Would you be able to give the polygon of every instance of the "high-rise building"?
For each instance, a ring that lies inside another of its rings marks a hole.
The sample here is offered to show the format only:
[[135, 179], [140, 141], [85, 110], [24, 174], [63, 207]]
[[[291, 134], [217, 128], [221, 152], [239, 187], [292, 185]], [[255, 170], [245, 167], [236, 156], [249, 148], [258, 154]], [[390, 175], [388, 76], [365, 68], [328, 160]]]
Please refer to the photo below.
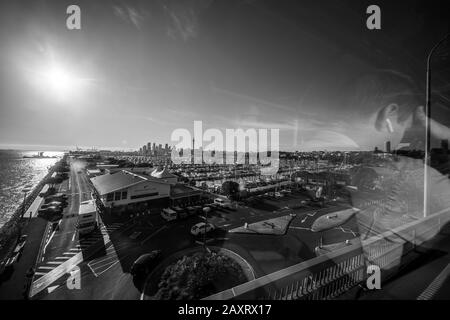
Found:
[[151, 142], [148, 142], [147, 145], [147, 149], [149, 153], [151, 150]]
[[144, 145], [142, 148], [142, 153], [144, 156], [147, 152], [147, 147]]
[[385, 145], [385, 149], [386, 153], [391, 153], [391, 143], [390, 141], [386, 141]]

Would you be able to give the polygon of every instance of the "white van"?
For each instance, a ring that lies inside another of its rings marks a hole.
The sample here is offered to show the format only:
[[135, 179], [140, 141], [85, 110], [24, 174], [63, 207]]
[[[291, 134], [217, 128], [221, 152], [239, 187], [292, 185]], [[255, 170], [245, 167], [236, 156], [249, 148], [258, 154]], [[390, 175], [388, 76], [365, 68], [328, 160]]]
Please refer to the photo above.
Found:
[[233, 207], [232, 202], [230, 200], [221, 198], [215, 198], [214, 201], [214, 203], [221, 207], [225, 208], [229, 208], [232, 209]]
[[77, 226], [78, 232], [80, 236], [88, 234], [95, 230], [98, 226], [98, 216], [95, 201], [93, 200], [89, 200], [80, 203], [80, 205]]
[[177, 212], [173, 210], [170, 208], [166, 208], [162, 210], [161, 213], [162, 218], [163, 218], [167, 221], [172, 221], [177, 219]]

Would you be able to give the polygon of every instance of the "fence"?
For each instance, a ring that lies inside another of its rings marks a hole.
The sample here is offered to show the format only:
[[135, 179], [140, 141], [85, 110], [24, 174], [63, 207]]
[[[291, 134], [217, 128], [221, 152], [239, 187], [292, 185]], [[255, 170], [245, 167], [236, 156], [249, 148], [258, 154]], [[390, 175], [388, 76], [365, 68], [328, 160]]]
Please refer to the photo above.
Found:
[[278, 271], [205, 298], [205, 300], [247, 299], [252, 300], [291, 300], [295, 299], [310, 300], [324, 300], [337, 298], [345, 293], [351, 298], [355, 287], [359, 284], [364, 283], [367, 277], [367, 266], [376, 264], [381, 270], [381, 280], [384, 281], [396, 274], [399, 268], [412, 259], [410, 253], [415, 250], [417, 246], [434, 237], [450, 219], [450, 208], [421, 219], [404, 225], [358, 243], [353, 244], [336, 251], [303, 262]]

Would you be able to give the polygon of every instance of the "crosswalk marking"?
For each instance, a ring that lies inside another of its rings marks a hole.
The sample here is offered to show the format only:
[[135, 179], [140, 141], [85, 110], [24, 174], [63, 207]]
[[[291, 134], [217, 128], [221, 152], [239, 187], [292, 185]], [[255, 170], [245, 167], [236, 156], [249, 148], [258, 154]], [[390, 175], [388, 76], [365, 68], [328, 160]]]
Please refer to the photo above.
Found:
[[[61, 254], [62, 256], [55, 257], [52, 261], [45, 262], [44, 265], [37, 267], [38, 271], [34, 275], [39, 278], [48, 274], [48, 272], [53, 272], [53, 270], [84, 250], [98, 242], [103, 241], [108, 242], [110, 233], [118, 230], [124, 224], [116, 223], [106, 227], [102, 227], [99, 233], [94, 234], [86, 238], [79, 239], [77, 243], [71, 248]], [[96, 277], [97, 276], [105, 272], [118, 263], [119, 259], [117, 255], [118, 250], [129, 245], [128, 243], [119, 244], [115, 249], [113, 245], [106, 247], [106, 255], [98, 260], [91, 261], [90, 267]]]

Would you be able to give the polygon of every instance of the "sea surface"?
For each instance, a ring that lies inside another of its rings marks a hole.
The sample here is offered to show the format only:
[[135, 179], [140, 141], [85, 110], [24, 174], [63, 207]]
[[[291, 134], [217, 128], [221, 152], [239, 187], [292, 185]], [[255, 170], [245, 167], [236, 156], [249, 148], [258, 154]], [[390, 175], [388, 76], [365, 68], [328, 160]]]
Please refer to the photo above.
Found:
[[56, 156], [59, 158], [39, 159], [22, 158], [26, 155], [28, 156], [37, 155], [37, 151], [0, 150], [0, 227], [7, 222], [14, 212], [24, 199], [24, 195], [23, 190], [29, 187], [34, 188], [48, 172], [48, 168], [54, 164], [63, 156], [63, 152], [44, 152], [44, 156]]

